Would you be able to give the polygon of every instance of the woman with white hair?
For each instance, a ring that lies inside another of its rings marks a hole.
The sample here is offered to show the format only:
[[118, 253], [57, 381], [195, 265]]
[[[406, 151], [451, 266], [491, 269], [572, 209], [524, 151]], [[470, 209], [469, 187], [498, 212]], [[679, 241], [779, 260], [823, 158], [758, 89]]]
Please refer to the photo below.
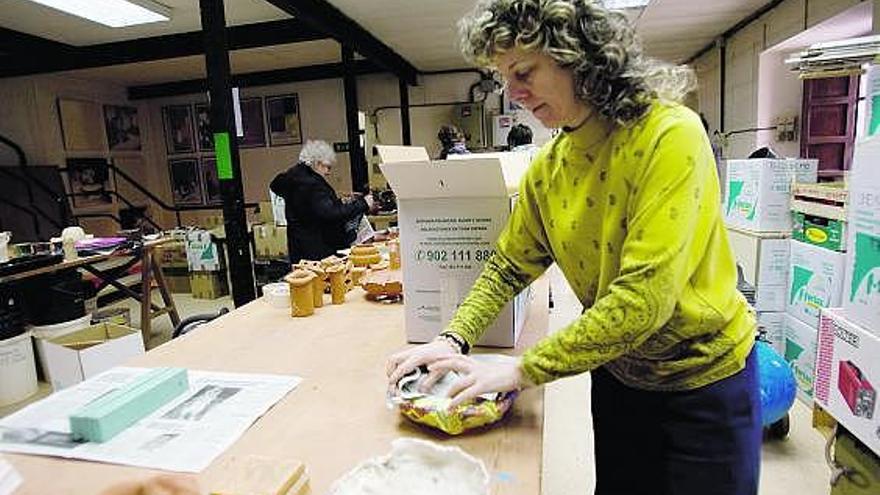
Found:
[[353, 240], [346, 229], [346, 224], [369, 211], [373, 205], [372, 195], [356, 196], [349, 202], [343, 202], [326, 180], [336, 160], [334, 150], [327, 142], [320, 140], [308, 140], [301, 150], [298, 163], [274, 178], [270, 185], [272, 191], [284, 199], [287, 224], [287, 236], [289, 259], [292, 264], [304, 259], [319, 260], [334, 254], [340, 249], [348, 248]]
[[[756, 495], [760, 464], [761, 412], [754, 343], [756, 331], [755, 316], [736, 287], [737, 271], [720, 210], [719, 184], [710, 143], [698, 116], [680, 103], [694, 85], [691, 70], [647, 59], [631, 25], [622, 14], [607, 10], [598, 0], [482, 0], [460, 24], [464, 54], [479, 65], [494, 69], [504, 82], [510, 99], [530, 111], [544, 126], [563, 130], [538, 153], [521, 182], [518, 202], [483, 271], [445, 329], [435, 341], [394, 354], [388, 361], [389, 386], [418, 366], [427, 365], [430, 372], [425, 388], [452, 369], [462, 376], [450, 391], [452, 408], [465, 404], [482, 394], [521, 389], [589, 371], [592, 378], [591, 401], [595, 442], [596, 495]], [[555, 262], [586, 309], [566, 327], [538, 342], [512, 363], [489, 363], [464, 356], [507, 303]]]

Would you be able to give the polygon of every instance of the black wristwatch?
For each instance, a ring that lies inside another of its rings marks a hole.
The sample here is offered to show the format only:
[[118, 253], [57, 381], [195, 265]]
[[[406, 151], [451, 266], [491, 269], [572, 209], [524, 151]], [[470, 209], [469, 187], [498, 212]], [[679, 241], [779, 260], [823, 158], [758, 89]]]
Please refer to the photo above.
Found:
[[441, 337], [452, 343], [458, 347], [460, 353], [464, 355], [469, 354], [470, 346], [466, 340], [460, 336], [452, 332], [445, 332], [438, 335]]

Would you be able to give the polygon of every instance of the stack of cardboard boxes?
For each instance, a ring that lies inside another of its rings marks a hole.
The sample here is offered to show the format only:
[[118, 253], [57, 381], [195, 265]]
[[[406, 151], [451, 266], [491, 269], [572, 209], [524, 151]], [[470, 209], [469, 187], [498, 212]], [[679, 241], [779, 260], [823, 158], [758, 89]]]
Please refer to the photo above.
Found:
[[186, 235], [186, 253], [189, 270], [190, 281], [193, 297], [200, 299], [215, 299], [229, 294], [226, 265], [224, 253], [209, 231], [201, 230], [191, 230]]
[[817, 179], [817, 160], [803, 160], [749, 159], [728, 161], [726, 169], [725, 194], [723, 207], [730, 242], [738, 263], [742, 267], [745, 280], [756, 288], [755, 308], [758, 314], [758, 323], [765, 336], [780, 353], [784, 353], [785, 314], [788, 291], [792, 220], [790, 208], [790, 194], [792, 182], [815, 183]]
[[805, 185], [797, 184], [793, 192], [792, 206], [794, 219], [792, 234], [786, 314], [785, 318], [783, 356], [791, 364], [798, 386], [799, 397], [808, 404], [812, 403], [819, 321], [821, 309], [840, 307], [843, 291], [846, 244], [841, 241], [845, 218], [846, 190], [835, 185], [828, 186], [813, 184]]
[[880, 385], [880, 139], [874, 137], [857, 143], [849, 185], [846, 243], [847, 257], [845, 264], [842, 300], [842, 308], [821, 310], [815, 378], [815, 401], [877, 456], [880, 456], [880, 407], [877, 389]]
[[157, 247], [157, 256], [166, 285], [171, 293], [187, 293], [191, 292], [191, 288], [189, 276], [189, 266], [187, 261], [186, 242], [186, 237], [182, 234], [175, 236], [174, 240]]

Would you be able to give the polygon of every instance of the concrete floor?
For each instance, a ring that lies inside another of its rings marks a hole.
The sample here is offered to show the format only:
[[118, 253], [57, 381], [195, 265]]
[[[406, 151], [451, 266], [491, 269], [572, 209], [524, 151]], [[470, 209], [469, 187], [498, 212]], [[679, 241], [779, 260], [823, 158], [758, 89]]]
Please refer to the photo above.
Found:
[[[595, 483], [595, 474], [592, 463], [593, 445], [589, 395], [590, 385], [589, 373], [555, 382], [547, 386], [545, 397], [545, 443], [543, 469], [543, 495], [571, 495], [592, 493]], [[824, 439], [811, 425], [811, 410], [797, 400], [791, 412], [791, 433], [787, 439], [780, 441], [765, 441], [762, 454], [761, 495], [828, 495], [830, 472], [824, 460]], [[560, 329], [580, 314], [581, 306], [558, 271], [554, 269], [550, 274], [555, 307], [551, 310], [550, 323], [551, 332]]]

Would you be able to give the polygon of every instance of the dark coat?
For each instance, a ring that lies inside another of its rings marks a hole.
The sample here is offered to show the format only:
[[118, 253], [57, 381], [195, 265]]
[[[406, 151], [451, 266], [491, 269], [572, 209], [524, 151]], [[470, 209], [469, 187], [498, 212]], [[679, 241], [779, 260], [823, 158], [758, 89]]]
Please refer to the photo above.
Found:
[[361, 196], [348, 203], [343, 203], [326, 180], [304, 163], [299, 163], [274, 178], [270, 185], [270, 189], [285, 200], [285, 214], [287, 221], [287, 239], [289, 256], [291, 263], [296, 263], [303, 259], [312, 260], [319, 260], [334, 254], [340, 249], [348, 248], [353, 239], [346, 233], [345, 224], [368, 211], [368, 206]]

